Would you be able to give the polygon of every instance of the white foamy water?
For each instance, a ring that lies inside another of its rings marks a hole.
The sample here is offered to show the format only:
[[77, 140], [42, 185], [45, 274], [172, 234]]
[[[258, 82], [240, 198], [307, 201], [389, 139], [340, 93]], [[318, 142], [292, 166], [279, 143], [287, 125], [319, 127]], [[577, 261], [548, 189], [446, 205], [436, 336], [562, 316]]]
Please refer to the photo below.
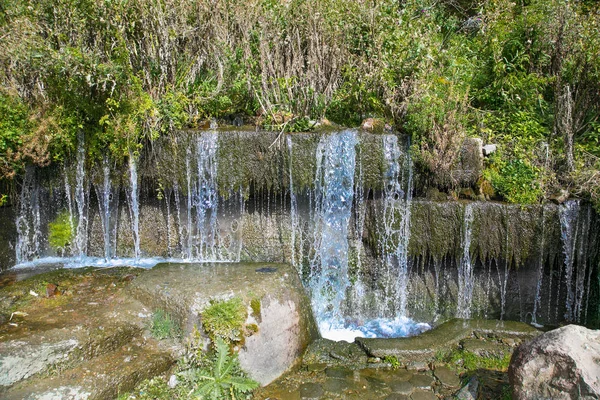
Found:
[[[115, 258], [107, 260], [100, 257], [71, 257], [67, 258], [61, 257], [46, 257], [18, 264], [11, 268], [15, 269], [32, 268], [34, 267], [54, 265], [66, 268], [99, 267], [112, 267], [127, 266], [145, 268], [152, 268], [160, 263], [200, 263], [204, 261], [181, 259], [156, 257], [146, 258]], [[216, 261], [209, 261], [213, 263]]]
[[394, 318], [379, 318], [359, 323], [355, 322], [337, 323], [339, 322], [319, 321], [319, 329], [323, 338], [338, 341], [342, 341], [353, 342], [355, 338], [359, 337], [364, 338], [392, 338], [414, 336], [422, 333], [431, 329], [429, 324], [416, 322], [409, 318], [405, 317], [398, 317]]

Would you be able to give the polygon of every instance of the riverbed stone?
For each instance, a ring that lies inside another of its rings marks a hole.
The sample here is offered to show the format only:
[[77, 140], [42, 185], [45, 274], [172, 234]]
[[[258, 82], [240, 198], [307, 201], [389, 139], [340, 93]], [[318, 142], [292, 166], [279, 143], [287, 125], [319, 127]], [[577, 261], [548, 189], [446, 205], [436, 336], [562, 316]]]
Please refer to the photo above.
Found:
[[[258, 325], [258, 331], [245, 338], [244, 344], [239, 353], [240, 364], [252, 378], [265, 385], [271, 382], [292, 366], [308, 345], [318, 334], [308, 298], [295, 270], [291, 266], [284, 264], [248, 263], [235, 263], [167, 264], [158, 265], [132, 282], [131, 289], [137, 298], [156, 309], [162, 309], [173, 315], [181, 322], [185, 332], [192, 333], [195, 326], [201, 327], [201, 313], [212, 301], [238, 297], [248, 306], [248, 321]], [[259, 316], [250, 316], [255, 312], [251, 306], [252, 301], [260, 303]]]
[[555, 399], [595, 399], [600, 398], [600, 345], [600, 330], [592, 330], [576, 325], [568, 325], [541, 335], [533, 340], [518, 347], [513, 355], [509, 369], [509, 377], [513, 390], [513, 398], [517, 400], [550, 398]]
[[323, 388], [320, 384], [314, 383], [305, 383], [300, 386], [300, 396], [302, 400], [319, 400], [323, 396], [325, 392]]
[[422, 389], [425, 390], [430, 390], [435, 382], [434, 378], [430, 375], [424, 374], [415, 374], [410, 378], [409, 382], [416, 388]]
[[439, 366], [435, 368], [434, 373], [435, 377], [441, 382], [443, 386], [450, 387], [456, 387], [460, 386], [460, 379], [457, 373], [449, 368], [445, 366]]
[[345, 341], [334, 341], [327, 339], [321, 338], [313, 341], [308, 347], [302, 359], [303, 366], [320, 365], [324, 364], [330, 367], [341, 367], [347, 369], [357, 369], [364, 368], [367, 364], [368, 357], [364, 350], [356, 343], [349, 343]]
[[351, 370], [344, 368], [337, 367], [333, 367], [331, 368], [327, 368], [325, 372], [326, 376], [334, 378], [345, 379], [353, 375], [353, 373]]
[[[461, 341], [461, 346], [463, 350], [471, 352], [479, 356], [483, 357], [498, 356], [502, 356], [506, 353], [512, 351], [512, 349], [509, 345], [500, 343], [494, 340], [485, 340], [472, 338], [468, 338]], [[515, 339], [510, 338], [506, 338], [501, 341], [509, 340], [514, 343]]]
[[392, 393], [385, 397], [385, 400], [410, 400], [410, 396], [404, 394], [398, 393]]
[[393, 382], [389, 384], [389, 388], [395, 393], [401, 393], [399, 394], [409, 395], [415, 390], [415, 386], [411, 383], [408, 381], [401, 381], [397, 382]]
[[342, 379], [334, 378], [328, 378], [322, 385], [323, 389], [328, 392], [335, 393], [340, 393], [349, 388], [349, 384], [346, 380]]
[[429, 390], [416, 389], [410, 396], [411, 400], [437, 400], [437, 396], [435, 395], [433, 391]]

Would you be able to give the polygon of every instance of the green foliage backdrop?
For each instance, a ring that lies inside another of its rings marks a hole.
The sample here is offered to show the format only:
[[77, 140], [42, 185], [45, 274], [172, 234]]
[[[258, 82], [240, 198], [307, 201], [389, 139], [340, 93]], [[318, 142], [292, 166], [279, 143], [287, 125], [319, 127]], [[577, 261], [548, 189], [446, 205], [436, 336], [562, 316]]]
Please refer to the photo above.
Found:
[[457, 156], [459, 145], [465, 136], [477, 136], [499, 145], [498, 155], [488, 161], [485, 177], [508, 202], [536, 202], [562, 187], [597, 201], [600, 197], [600, 120], [600, 21], [598, 1], [536, 0], [402, 0], [285, 0], [214, 1], [193, 0], [0, 0], [0, 176], [11, 180], [27, 164], [47, 165], [73, 156], [78, 133], [84, 131], [89, 155], [100, 157], [107, 147], [118, 162], [153, 140], [181, 128], [202, 126], [207, 119], [239, 115], [271, 128], [285, 115], [295, 117], [302, 123], [291, 130], [309, 129], [309, 119], [325, 118], [353, 127], [366, 117], [379, 117], [393, 124], [400, 131], [412, 135], [417, 165], [432, 175], [434, 184], [447, 187], [454, 185], [447, 173]]

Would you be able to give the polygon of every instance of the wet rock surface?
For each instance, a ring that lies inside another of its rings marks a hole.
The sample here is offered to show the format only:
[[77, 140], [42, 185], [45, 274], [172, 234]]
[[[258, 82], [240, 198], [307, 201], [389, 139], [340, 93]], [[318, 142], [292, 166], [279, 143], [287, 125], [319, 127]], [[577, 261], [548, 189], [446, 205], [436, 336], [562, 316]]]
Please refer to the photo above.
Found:
[[263, 384], [268, 384], [290, 368], [312, 340], [318, 336], [309, 301], [296, 272], [291, 266], [283, 264], [239, 263], [233, 264], [223, 263], [205, 264], [161, 264], [134, 280], [131, 286], [132, 292], [139, 300], [155, 309], [162, 309], [177, 317], [187, 333], [191, 333], [195, 326], [201, 327], [202, 321], [200, 315], [211, 301], [239, 297], [248, 308], [249, 314], [256, 314], [251, 305], [253, 301], [260, 303], [258, 315], [250, 316], [248, 322], [256, 324], [258, 328], [256, 332], [246, 338], [239, 354], [240, 365], [249, 372], [252, 378]]
[[518, 400], [523, 399], [543, 398], [562, 399], [596, 399], [600, 397], [600, 330], [591, 330], [577, 325], [570, 325], [545, 333], [532, 341], [519, 346], [513, 355], [509, 371], [510, 381], [514, 388], [513, 397]]
[[[104, 399], [116, 397], [119, 392], [129, 390], [142, 380], [162, 372], [171, 367], [174, 361], [172, 352], [144, 333], [151, 310], [126, 294], [127, 285], [143, 270], [125, 267], [102, 270], [88, 268], [77, 270], [53, 270], [37, 275], [15, 273], [16, 279], [0, 289], [0, 314], [5, 316], [4, 323], [0, 324], [0, 397], [4, 399]], [[48, 282], [57, 287], [50, 294], [47, 290]]]
[[[515, 348], [503, 344], [503, 340], [509, 338], [516, 341], [527, 340], [539, 334], [537, 330], [525, 324], [499, 321], [452, 320], [420, 336], [401, 339], [356, 339], [354, 343], [334, 342], [324, 339], [313, 342], [305, 354], [301, 366], [256, 393], [255, 399], [291, 399], [302, 398], [301, 389], [307, 385], [318, 385], [323, 392], [320, 399], [360, 399], [393, 400], [400, 399], [421, 400], [459, 397], [466, 399], [491, 399], [504, 398], [509, 391], [507, 369], [510, 356]], [[502, 352], [485, 351], [478, 354], [473, 350], [496, 348], [501, 348]], [[385, 348], [387, 353], [378, 353], [380, 357], [367, 357], [373, 351], [380, 351]], [[374, 346], [383, 342], [385, 346]], [[364, 343], [373, 345], [367, 348]], [[466, 341], [468, 349], [463, 347]]]
[[447, 322], [434, 329], [417, 336], [405, 338], [384, 339], [370, 338], [357, 338], [356, 342], [371, 356], [380, 358], [395, 357], [402, 361], [419, 361], [433, 356], [436, 351], [451, 348], [459, 344], [461, 340], [471, 338], [477, 335], [513, 336], [525, 339], [537, 336], [539, 331], [524, 323], [508, 321], [480, 320], [469, 320], [455, 319]]

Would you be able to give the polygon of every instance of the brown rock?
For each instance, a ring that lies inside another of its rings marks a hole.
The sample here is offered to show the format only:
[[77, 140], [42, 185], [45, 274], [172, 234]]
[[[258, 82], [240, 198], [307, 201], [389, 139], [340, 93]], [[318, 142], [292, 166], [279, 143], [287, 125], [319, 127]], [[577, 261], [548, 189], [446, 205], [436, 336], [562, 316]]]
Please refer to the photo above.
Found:
[[51, 298], [49, 297], [53, 297], [59, 294], [57, 285], [56, 285], [52, 283], [48, 283], [46, 287], [46, 297]]
[[513, 390], [513, 396], [514, 400], [535, 399], [600, 399], [600, 331], [592, 330], [577, 325], [569, 325], [564, 327], [545, 333], [532, 340], [519, 346], [513, 355], [509, 369], [509, 377]]

